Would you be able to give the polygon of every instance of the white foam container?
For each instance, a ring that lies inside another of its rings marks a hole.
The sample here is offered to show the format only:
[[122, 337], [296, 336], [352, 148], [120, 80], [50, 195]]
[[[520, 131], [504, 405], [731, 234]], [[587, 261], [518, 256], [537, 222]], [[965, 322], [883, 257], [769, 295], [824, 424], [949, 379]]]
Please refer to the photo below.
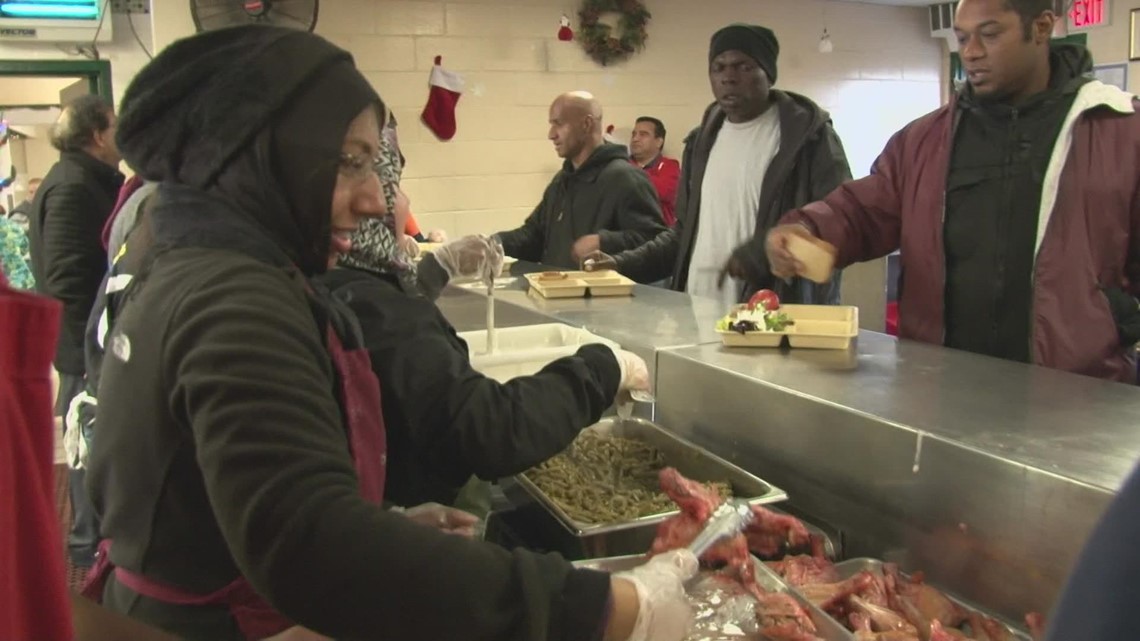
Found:
[[494, 354], [487, 354], [487, 330], [464, 331], [458, 334], [467, 344], [472, 365], [476, 370], [501, 383], [520, 376], [533, 375], [552, 361], [574, 354], [580, 346], [598, 342], [618, 349], [618, 344], [582, 329], [559, 323], [549, 323], [496, 329], [496, 350]]

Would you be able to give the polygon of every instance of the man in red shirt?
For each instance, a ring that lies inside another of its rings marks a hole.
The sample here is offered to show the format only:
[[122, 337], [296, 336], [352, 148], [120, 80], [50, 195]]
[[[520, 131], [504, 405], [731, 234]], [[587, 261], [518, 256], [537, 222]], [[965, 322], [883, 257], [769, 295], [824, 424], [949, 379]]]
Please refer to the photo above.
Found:
[[665, 224], [672, 228], [676, 221], [674, 205], [680, 174], [680, 163], [675, 159], [667, 158], [662, 153], [666, 132], [663, 122], [656, 118], [643, 116], [637, 119], [631, 135], [630, 150], [631, 162], [639, 166], [644, 170], [657, 191]]

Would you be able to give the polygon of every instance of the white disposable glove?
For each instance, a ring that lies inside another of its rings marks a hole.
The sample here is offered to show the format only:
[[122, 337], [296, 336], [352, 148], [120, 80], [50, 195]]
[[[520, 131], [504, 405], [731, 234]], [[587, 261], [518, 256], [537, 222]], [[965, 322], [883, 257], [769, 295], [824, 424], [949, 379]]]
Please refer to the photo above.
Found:
[[619, 398], [623, 392], [638, 391], [651, 392], [650, 379], [647, 365], [642, 358], [631, 352], [621, 349], [611, 348], [619, 365], [621, 375], [619, 387]]
[[469, 538], [474, 536], [476, 527], [479, 522], [479, 518], [467, 512], [435, 503], [426, 503], [410, 508], [393, 508], [394, 511], [402, 512], [406, 517], [419, 524], [438, 529], [447, 533], [461, 535]]
[[446, 243], [448, 240], [448, 236], [444, 230], [431, 230], [426, 237], [428, 242], [437, 243]]
[[497, 239], [479, 235], [465, 236], [435, 249], [432, 253], [436, 261], [448, 274], [452, 280], [481, 280], [490, 285], [501, 270], [504, 258], [503, 249]]
[[399, 242], [399, 245], [405, 255], [410, 259], [415, 259], [421, 254], [421, 248], [413, 236], [401, 235]]
[[635, 586], [639, 601], [638, 615], [632, 633], [627, 641], [680, 641], [685, 638], [692, 624], [693, 614], [685, 593], [684, 582], [695, 576], [699, 568], [698, 560], [687, 548], [681, 548], [655, 556], [649, 562], [630, 571], [616, 574], [613, 578], [628, 580]]

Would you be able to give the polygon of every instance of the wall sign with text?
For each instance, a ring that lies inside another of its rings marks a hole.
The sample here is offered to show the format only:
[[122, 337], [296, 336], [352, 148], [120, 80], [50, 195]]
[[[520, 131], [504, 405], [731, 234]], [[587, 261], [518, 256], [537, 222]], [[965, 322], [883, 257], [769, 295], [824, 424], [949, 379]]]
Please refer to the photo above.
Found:
[[1069, 29], [1087, 29], [1110, 25], [1111, 13], [1111, 0], [1073, 0], [1067, 15]]

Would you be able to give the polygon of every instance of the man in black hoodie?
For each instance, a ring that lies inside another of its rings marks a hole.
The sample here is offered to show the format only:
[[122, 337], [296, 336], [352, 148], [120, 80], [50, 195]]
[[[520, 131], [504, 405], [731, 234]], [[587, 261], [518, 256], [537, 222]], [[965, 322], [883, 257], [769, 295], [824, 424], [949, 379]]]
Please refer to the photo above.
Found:
[[709, 79], [716, 102], [706, 110], [701, 125], [686, 137], [676, 204], [677, 225], [637, 250], [614, 256], [604, 247], [587, 268], [615, 268], [639, 282], [653, 282], [672, 276], [672, 289], [719, 299], [727, 305], [746, 299], [759, 289], [774, 289], [788, 302], [837, 303], [839, 291], [838, 273], [824, 286], [796, 279], [787, 284], [772, 277], [762, 251], [764, 236], [784, 212], [821, 197], [851, 177], [843, 147], [826, 112], [805, 96], [771, 89], [777, 78], [778, 41], [772, 31], [761, 26], [734, 24], [717, 31], [710, 40]]
[[614, 253], [637, 248], [666, 230], [655, 189], [641, 170], [629, 163], [625, 146], [603, 143], [602, 106], [587, 92], [571, 92], [558, 97], [551, 106], [549, 138], [554, 144], [556, 152], [566, 162], [546, 190], [542, 200], [520, 228], [497, 234], [507, 256], [569, 269], [577, 269], [581, 259], [595, 251]]

